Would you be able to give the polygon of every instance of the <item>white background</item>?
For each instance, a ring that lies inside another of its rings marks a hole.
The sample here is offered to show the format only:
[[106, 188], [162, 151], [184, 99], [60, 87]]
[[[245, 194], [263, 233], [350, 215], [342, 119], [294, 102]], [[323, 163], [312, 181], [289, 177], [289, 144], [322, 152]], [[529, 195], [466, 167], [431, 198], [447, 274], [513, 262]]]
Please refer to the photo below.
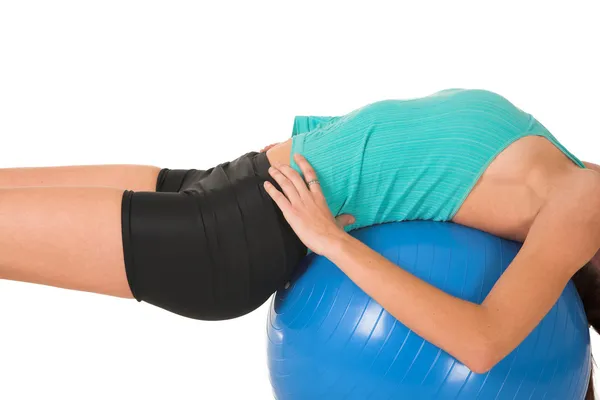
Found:
[[[600, 59], [597, 55], [600, 24], [591, 2], [450, 2], [444, 5], [429, 2], [353, 3], [258, 1], [54, 1], [0, 1], [0, 167], [127, 163], [176, 168], [206, 168], [289, 137], [295, 114], [339, 115], [376, 100], [422, 96], [450, 87], [484, 88], [498, 92], [538, 118], [567, 148], [585, 161], [599, 162]], [[271, 399], [266, 363], [265, 306], [247, 316], [229, 322], [212, 323], [189, 320], [143, 303], [22, 283], [0, 281], [0, 399]], [[600, 343], [593, 335], [596, 352]]]

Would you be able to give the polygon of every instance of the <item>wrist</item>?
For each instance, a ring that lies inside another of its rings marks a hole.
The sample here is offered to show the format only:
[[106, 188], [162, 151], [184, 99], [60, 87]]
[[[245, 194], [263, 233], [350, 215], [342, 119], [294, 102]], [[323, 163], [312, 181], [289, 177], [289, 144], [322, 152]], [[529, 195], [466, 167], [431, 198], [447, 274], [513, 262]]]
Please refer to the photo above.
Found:
[[325, 246], [323, 246], [324, 250], [322, 255], [331, 260], [336, 257], [336, 255], [343, 253], [345, 248], [350, 245], [355, 239], [350, 235], [343, 230], [340, 230], [328, 236]]

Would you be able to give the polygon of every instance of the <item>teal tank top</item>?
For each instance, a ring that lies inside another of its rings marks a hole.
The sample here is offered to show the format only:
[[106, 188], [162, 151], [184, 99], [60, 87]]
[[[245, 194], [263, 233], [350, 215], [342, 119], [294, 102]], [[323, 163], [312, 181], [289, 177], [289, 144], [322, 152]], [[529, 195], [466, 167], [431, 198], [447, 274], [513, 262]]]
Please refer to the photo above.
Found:
[[[545, 137], [582, 169], [586, 166], [565, 148], [541, 123], [500, 95], [486, 90], [464, 89], [447, 89], [422, 98], [381, 101], [364, 106], [343, 116], [329, 117], [296, 116], [292, 135], [292, 154], [299, 153], [305, 156], [315, 169], [331, 212], [335, 215], [346, 213], [354, 215], [357, 221], [346, 230], [380, 223], [410, 220], [448, 221], [453, 218], [484, 171], [497, 155], [513, 142], [525, 136], [534, 135]], [[300, 173], [300, 170], [292, 158], [289, 163]]]

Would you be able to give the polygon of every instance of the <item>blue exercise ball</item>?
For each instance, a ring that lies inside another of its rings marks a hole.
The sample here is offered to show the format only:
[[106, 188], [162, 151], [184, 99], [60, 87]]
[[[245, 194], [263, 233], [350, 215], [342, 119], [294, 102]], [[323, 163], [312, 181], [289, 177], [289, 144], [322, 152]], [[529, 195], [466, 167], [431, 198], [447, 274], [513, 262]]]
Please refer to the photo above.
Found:
[[[568, 284], [556, 304], [531, 334], [510, 354], [486, 374], [475, 374], [451, 356], [409, 330], [360, 289], [340, 270], [325, 257], [309, 254], [301, 264], [298, 275], [285, 290], [278, 292], [271, 304], [268, 320], [268, 363], [273, 391], [278, 400], [347, 399], [570, 399], [584, 399], [591, 371], [591, 361], [589, 329], [581, 301], [572, 282]], [[399, 266], [450, 294], [480, 304], [520, 249], [520, 243], [502, 239], [484, 232], [448, 222], [412, 221], [378, 225], [351, 232], [354, 236]]]

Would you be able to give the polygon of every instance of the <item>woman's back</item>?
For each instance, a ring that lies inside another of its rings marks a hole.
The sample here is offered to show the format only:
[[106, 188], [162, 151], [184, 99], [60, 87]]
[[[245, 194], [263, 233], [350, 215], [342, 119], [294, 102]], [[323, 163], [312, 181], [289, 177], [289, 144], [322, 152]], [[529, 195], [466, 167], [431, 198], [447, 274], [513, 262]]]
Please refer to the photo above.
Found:
[[296, 131], [291, 144], [291, 152], [303, 153], [318, 172], [322, 187], [333, 214], [351, 213], [357, 222], [348, 229], [385, 222], [420, 219], [458, 222], [488, 230], [502, 236], [520, 239], [540, 205], [541, 184], [550, 178], [546, 175], [560, 163], [562, 168], [584, 168], [583, 163], [564, 148], [535, 118], [519, 109], [502, 96], [485, 90], [448, 89], [423, 98], [404, 100], [387, 100], [368, 105], [341, 117], [327, 118], [317, 117], [314, 129], [301, 133]]

